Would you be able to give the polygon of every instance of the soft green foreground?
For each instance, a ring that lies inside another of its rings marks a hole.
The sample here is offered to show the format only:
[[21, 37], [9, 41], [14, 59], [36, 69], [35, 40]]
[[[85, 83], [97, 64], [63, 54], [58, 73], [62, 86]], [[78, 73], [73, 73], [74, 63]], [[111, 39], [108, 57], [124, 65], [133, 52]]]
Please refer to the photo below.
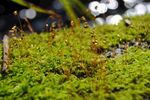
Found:
[[[54, 39], [52, 37], [50, 33], [44, 33], [39, 35], [33, 34], [23, 37], [20, 39], [12, 39], [10, 42], [10, 62], [9, 69], [8, 73], [4, 75], [0, 74], [0, 100], [39, 100], [83, 100], [139, 100], [144, 100], [145, 98], [150, 99], [150, 49], [146, 48], [134, 47], [129, 47], [122, 56], [115, 58], [107, 58], [101, 55], [102, 51], [111, 50], [111, 47], [121, 44], [124, 44], [125, 41], [130, 41], [135, 38], [142, 38], [137, 41], [145, 40], [150, 42], [150, 15], [134, 18], [131, 17], [132, 27], [125, 27], [122, 21], [119, 26], [111, 26], [107, 25], [103, 26], [98, 26], [95, 28], [86, 28], [80, 27], [72, 29], [65, 29], [59, 31]], [[0, 50], [0, 56], [2, 56], [2, 50]]]

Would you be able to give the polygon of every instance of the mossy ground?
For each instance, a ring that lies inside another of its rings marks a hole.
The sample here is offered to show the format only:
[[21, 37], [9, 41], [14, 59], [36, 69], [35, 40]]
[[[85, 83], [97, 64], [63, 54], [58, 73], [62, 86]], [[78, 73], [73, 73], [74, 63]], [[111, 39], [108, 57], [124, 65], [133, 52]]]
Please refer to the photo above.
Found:
[[[150, 99], [150, 48], [143, 48], [136, 46], [132, 46], [125, 48], [122, 56], [109, 58], [103, 55], [103, 52], [106, 52], [116, 46], [120, 45], [124, 45], [134, 39], [136, 39], [139, 43], [143, 41], [150, 42], [150, 15], [143, 16], [130, 18], [132, 23], [131, 27], [126, 27], [122, 21], [118, 26], [105, 25], [103, 26], [98, 26], [95, 28], [85, 28], [81, 26], [68, 29], [65, 28], [57, 31], [55, 37], [53, 38], [52, 34], [48, 33], [36, 34], [31, 34], [27, 36], [22, 37], [18, 39], [11, 39], [9, 44], [10, 48], [10, 61], [9, 68], [8, 72], [4, 74], [0, 74], [0, 100], [23, 100], [78, 100], [82, 99], [87, 100], [138, 100]], [[2, 57], [2, 48], [0, 51], [0, 57]]]

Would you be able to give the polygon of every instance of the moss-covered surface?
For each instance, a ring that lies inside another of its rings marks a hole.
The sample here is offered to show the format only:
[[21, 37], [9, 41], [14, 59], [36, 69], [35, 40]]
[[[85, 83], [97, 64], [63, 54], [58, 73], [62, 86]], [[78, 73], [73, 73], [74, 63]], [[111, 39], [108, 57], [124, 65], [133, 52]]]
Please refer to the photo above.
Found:
[[[130, 18], [132, 23], [131, 27], [125, 27], [124, 22], [122, 22], [117, 26], [106, 25], [102, 26], [98, 26], [95, 28], [87, 28], [79, 27], [68, 29], [62, 29], [57, 31], [55, 36], [51, 36], [53, 35], [49, 33], [37, 34], [32, 34], [16, 39], [12, 38], [10, 41], [10, 61], [9, 68], [8, 72], [4, 74], [0, 73], [0, 100], [25, 100], [81, 100], [135, 100], [139, 100], [150, 99], [150, 49], [146, 47], [134, 46], [129, 46], [125, 44], [135, 39], [138, 43], [143, 42], [150, 42], [150, 15], [144, 15], [146, 16], [136, 17]], [[103, 53], [109, 50], [118, 45], [125, 45], [122, 56], [117, 57], [107, 58]], [[0, 57], [2, 57], [2, 49], [0, 49]]]

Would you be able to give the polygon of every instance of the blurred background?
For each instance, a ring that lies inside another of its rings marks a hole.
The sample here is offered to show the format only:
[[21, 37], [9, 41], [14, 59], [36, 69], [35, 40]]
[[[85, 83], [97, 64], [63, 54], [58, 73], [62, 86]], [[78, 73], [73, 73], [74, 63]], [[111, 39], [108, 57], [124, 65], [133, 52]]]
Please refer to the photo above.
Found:
[[[26, 18], [29, 20], [32, 26], [36, 32], [40, 32], [45, 30], [45, 24], [49, 24], [50, 26], [53, 22], [57, 22], [57, 19], [49, 19], [49, 17], [50, 15], [42, 13], [40, 13], [32, 9], [25, 7], [13, 2], [10, 0], [0, 0], [0, 35], [2, 35], [6, 33], [15, 25], [19, 26], [21, 22], [22, 26], [23, 25], [23, 29], [27, 31], [29, 31], [28, 29], [24, 24], [25, 23], [23, 19]], [[150, 0], [115, 0], [115, 4], [114, 1], [108, 0], [96, 0], [96, 1], [105, 3], [109, 4], [109, 8], [105, 14], [105, 17], [109, 17], [111, 15], [120, 14], [118, 15], [125, 16], [123, 15], [129, 16], [142, 15], [148, 13], [150, 13]], [[70, 18], [69, 17], [65, 9], [64, 8], [68, 6], [66, 5], [62, 5], [61, 0], [24, 0], [27, 1], [41, 7], [41, 8], [46, 9], [52, 10], [59, 14], [63, 20], [63, 24], [65, 25], [69, 25]], [[85, 15], [85, 14], [80, 11], [81, 10], [77, 8], [75, 4], [71, 4], [71, 6], [73, 6], [75, 14], [78, 16], [76, 17], [81, 17]], [[89, 9], [89, 4], [95, 0], [80, 0], [81, 3], [88, 9]], [[103, 19], [104, 14], [100, 14], [100, 15], [95, 16], [100, 18], [98, 20], [97, 18], [97, 22], [101, 25], [104, 24], [104, 20], [106, 19]], [[18, 16], [16, 16], [12, 13], [15, 11], [19, 12], [18, 13]], [[136, 13], [135, 11], [136, 8]], [[67, 0], [66, 1], [67, 3]], [[90, 20], [89, 21], [90, 23]]]

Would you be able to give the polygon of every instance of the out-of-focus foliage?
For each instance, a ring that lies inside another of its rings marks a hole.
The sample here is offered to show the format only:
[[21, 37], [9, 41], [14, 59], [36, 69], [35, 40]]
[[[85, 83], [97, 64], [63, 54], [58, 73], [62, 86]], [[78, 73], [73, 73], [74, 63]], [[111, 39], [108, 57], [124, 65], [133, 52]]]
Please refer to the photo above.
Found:
[[[66, 12], [72, 21], [73, 20], [76, 24], [77, 22], [77, 17], [73, 7], [73, 5], [77, 5], [79, 9], [78, 10], [89, 17], [90, 18], [91, 18], [89, 14], [86, 13], [86, 9], [87, 10], [85, 6], [79, 1], [81, 0], [60, 0], [60, 1], [64, 8]], [[12, 0], [12, 1], [21, 5], [24, 6], [31, 8], [39, 12], [48, 14], [53, 15], [57, 18], [60, 18], [60, 15], [59, 15], [53, 11], [51, 10], [47, 10], [40, 8], [40, 7], [33, 4], [25, 1], [26, 0]], [[76, 6], [75, 8], [77, 8]]]
[[23, 0], [12, 0], [12, 1], [21, 5], [27, 7], [31, 8], [39, 12], [48, 14], [53, 15], [57, 18], [60, 18], [60, 16], [56, 13], [54, 11], [48, 10], [43, 9], [31, 3], [27, 2]]
[[76, 22], [77, 22], [76, 19], [77, 21], [77, 17], [71, 6], [70, 6], [72, 1], [68, 0], [60, 0], [61, 3], [65, 9], [69, 17]]

